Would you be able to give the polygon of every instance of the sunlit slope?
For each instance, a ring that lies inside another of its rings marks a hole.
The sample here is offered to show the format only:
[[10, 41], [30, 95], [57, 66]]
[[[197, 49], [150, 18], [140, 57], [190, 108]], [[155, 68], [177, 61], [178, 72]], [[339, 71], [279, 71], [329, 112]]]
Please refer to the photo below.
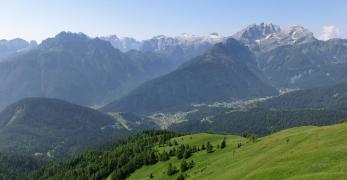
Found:
[[[216, 149], [216, 144], [221, 142], [224, 136], [220, 135], [206, 134], [197, 134], [183, 137], [177, 138], [179, 144], [201, 144], [211, 141], [215, 148], [215, 152], [209, 154], [205, 151], [201, 151], [194, 154], [187, 161], [194, 160], [195, 166], [191, 169], [185, 172], [187, 179], [281, 179], [347, 179], [347, 122], [339, 125], [320, 127], [301, 127], [285, 130], [260, 139], [253, 143], [240, 137], [232, 136], [227, 136], [227, 147], [224, 149]], [[179, 168], [181, 160], [177, 160], [176, 157], [171, 157], [170, 161], [160, 162], [151, 166], [146, 166], [136, 171], [132, 175], [129, 179], [149, 179], [151, 172], [153, 175], [153, 179], [176, 179], [180, 172], [173, 176], [167, 176], [168, 163], [172, 163]], [[240, 148], [235, 147], [238, 142], [244, 143]], [[161, 147], [165, 149], [171, 147]]]

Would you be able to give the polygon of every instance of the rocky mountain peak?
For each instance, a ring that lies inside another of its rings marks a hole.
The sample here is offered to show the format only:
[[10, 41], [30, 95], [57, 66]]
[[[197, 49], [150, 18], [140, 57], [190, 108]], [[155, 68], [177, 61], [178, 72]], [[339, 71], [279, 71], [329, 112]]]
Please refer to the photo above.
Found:
[[247, 43], [254, 42], [261, 39], [266, 37], [271, 34], [280, 32], [281, 30], [282, 29], [278, 26], [273, 24], [259, 23], [261, 24], [253, 24], [248, 26], [244, 29], [240, 31], [233, 35], [234, 38], [243, 42]]

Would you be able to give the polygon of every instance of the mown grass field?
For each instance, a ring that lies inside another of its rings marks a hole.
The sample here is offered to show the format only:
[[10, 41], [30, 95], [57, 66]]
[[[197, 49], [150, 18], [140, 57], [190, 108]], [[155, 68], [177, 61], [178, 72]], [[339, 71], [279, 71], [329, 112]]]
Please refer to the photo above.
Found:
[[[254, 143], [244, 138], [237, 136], [229, 136], [210, 134], [195, 134], [176, 138], [179, 144], [201, 145], [209, 141], [214, 145], [215, 152], [209, 154], [205, 151], [201, 151], [193, 154], [187, 161], [194, 160], [195, 166], [191, 169], [185, 172], [187, 179], [216, 179], [220, 180], [227, 179], [295, 179], [347, 179], [347, 123], [343, 123], [337, 125], [321, 127], [316, 127], [310, 126], [294, 128], [282, 131], [259, 139]], [[150, 179], [149, 175], [153, 173], [153, 179], [176, 179], [180, 172], [173, 176], [168, 176], [166, 172], [169, 163], [173, 163], [178, 169], [181, 161], [172, 156], [167, 162], [160, 162], [151, 166], [145, 166], [135, 172], [128, 178], [132, 180]], [[216, 144], [220, 143], [224, 137], [226, 137], [227, 147], [224, 149], [216, 149]], [[236, 147], [239, 142], [243, 143], [240, 149]], [[172, 148], [172, 147], [159, 147], [160, 150]]]

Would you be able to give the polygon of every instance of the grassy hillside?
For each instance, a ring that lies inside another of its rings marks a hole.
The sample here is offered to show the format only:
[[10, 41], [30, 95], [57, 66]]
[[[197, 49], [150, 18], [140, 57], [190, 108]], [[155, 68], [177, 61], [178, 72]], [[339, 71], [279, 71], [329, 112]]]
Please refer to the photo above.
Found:
[[[215, 151], [212, 154], [205, 151], [199, 151], [186, 160], [195, 162], [194, 167], [185, 172], [187, 179], [272, 179], [343, 179], [347, 178], [347, 123], [343, 123], [337, 125], [321, 127], [308, 126], [289, 129], [258, 139], [254, 142], [237, 136], [226, 136], [226, 142], [227, 146], [223, 149], [216, 149], [216, 144], [221, 142], [224, 136], [220, 136], [211, 134], [198, 134], [176, 138], [179, 144], [195, 144], [199, 145], [210, 141], [214, 146]], [[160, 162], [150, 166], [145, 166], [133, 173], [128, 179], [150, 179], [150, 174], [152, 174], [154, 179], [175, 179], [181, 174], [179, 172], [172, 176], [167, 176], [167, 170], [170, 162], [179, 168], [182, 160], [177, 160], [176, 157], [172, 157], [167, 162]], [[235, 145], [241, 141], [243, 145], [239, 148]], [[158, 149], [171, 148], [167, 146]]]

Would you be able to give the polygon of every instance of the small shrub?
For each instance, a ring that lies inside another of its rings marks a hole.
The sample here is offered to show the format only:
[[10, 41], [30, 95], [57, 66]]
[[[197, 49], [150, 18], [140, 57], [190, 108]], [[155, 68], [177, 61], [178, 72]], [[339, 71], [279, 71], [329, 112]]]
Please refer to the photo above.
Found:
[[186, 178], [184, 174], [180, 174], [177, 178], [177, 180], [185, 180]]
[[171, 176], [177, 173], [178, 171], [176, 167], [177, 166], [175, 166], [170, 163], [167, 170], [167, 175], [170, 176]]

